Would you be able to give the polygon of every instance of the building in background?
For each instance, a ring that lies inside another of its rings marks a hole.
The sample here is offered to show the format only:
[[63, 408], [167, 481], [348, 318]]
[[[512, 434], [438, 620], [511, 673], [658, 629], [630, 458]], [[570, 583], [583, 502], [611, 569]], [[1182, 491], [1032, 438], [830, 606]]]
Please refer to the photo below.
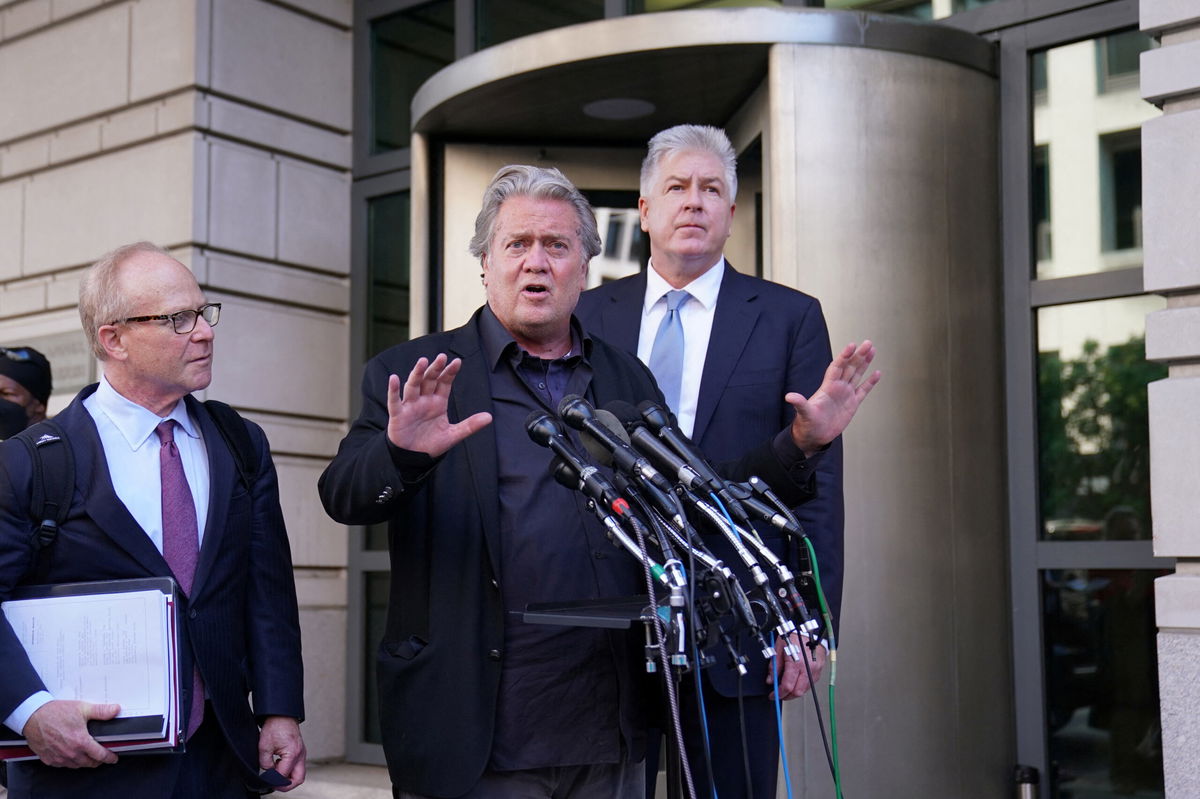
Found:
[[[1199, 735], [1200, 589], [1193, 588], [1200, 552], [1195, 489], [1200, 432], [1196, 395], [1199, 180], [1200, 7], [1177, 0], [1065, 0], [1044, 6], [1019, 0], [826, 1], [826, 12], [789, 4], [629, 0], [0, 0], [0, 279], [0, 343], [31, 343], [55, 362], [54, 411], [97, 374], [74, 312], [80, 270], [113, 245], [146, 238], [170, 248], [225, 307], [216, 345], [237, 350], [216, 362], [213, 391], [265, 426], [273, 445], [292, 542], [304, 629], [310, 716], [304, 727], [311, 757], [379, 763], [371, 667], [389, 584], [384, 533], [334, 526], [319, 509], [314, 484], [355, 411], [359, 365], [383, 346], [457, 321], [481, 299], [465, 246], [482, 184], [499, 159], [541, 160], [562, 166], [598, 206], [604, 245], [591, 279], [620, 276], [645, 261], [636, 221], [636, 166], [650, 132], [684, 120], [728, 126], [742, 155], [735, 265], [821, 296], [836, 338], [884, 333], [882, 402], [850, 434], [847, 476], [872, 489], [850, 515], [838, 720], [849, 795], [1011, 796], [1014, 764], [1037, 766], [1046, 796], [1164, 795], [1200, 796], [1187, 741]], [[788, 707], [789, 758], [797, 795], [830, 795], [809, 704]], [[802, 15], [866, 31], [858, 41], [814, 41]], [[970, 67], [965, 32], [987, 41], [991, 67]], [[933, 20], [955, 30], [914, 46], [913, 31]], [[712, 6], [761, 6], [718, 19]], [[838, 281], [867, 295], [858, 305]]]

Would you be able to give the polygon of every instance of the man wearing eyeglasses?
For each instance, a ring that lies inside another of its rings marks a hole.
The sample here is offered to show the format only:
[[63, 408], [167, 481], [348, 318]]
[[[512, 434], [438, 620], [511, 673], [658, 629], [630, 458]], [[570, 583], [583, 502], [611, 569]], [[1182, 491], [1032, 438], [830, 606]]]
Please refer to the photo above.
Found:
[[[73, 505], [45, 559], [30, 548], [32, 479], [29, 451], [17, 440], [0, 444], [0, 602], [21, 584], [174, 576], [180, 585], [181, 700], [187, 752], [119, 758], [88, 735], [86, 721], [115, 717], [118, 706], [57, 699], [48, 694], [6, 621], [0, 620], [0, 720], [25, 736], [40, 760], [10, 764], [9, 798], [88, 797], [186, 799], [236, 799], [298, 786], [305, 778], [305, 749], [298, 726], [303, 714], [298, 612], [288, 542], [279, 503], [277, 480], [266, 440], [259, 426], [232, 416], [245, 430], [231, 435], [191, 393], [209, 386], [220, 303], [209, 303], [189, 270], [159, 247], [143, 242], [116, 249], [89, 268], [80, 286], [80, 314], [86, 335], [104, 370], [100, 383], [85, 388], [55, 419], [74, 455], [75, 487]], [[244, 478], [237, 466], [245, 454], [239, 440], [255, 454]]]
[[46, 407], [52, 388], [52, 375], [49, 361], [40, 351], [28, 346], [0, 347], [0, 420], [0, 439], [8, 438], [32, 424], [46, 418]]

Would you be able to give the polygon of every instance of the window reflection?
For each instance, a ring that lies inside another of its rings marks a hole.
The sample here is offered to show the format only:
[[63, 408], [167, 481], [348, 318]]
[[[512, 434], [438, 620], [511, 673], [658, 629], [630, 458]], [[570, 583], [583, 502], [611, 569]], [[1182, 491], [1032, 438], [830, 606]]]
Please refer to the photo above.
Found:
[[1134, 540], [1150, 538], [1148, 407], [1146, 385], [1167, 375], [1165, 366], [1144, 360], [1144, 318], [1147, 313], [1165, 307], [1165, 300], [1155, 295], [1044, 308], [1038, 311], [1038, 420], [1039, 488], [1043, 538], [1050, 540]]
[[557, 0], [476, 0], [476, 49], [480, 49], [523, 36], [565, 26], [604, 18], [604, 0], [572, 0], [568, 4]]
[[1140, 126], [1161, 112], [1141, 99], [1138, 84], [1138, 55], [1150, 40], [1135, 30], [1032, 53], [1030, 61], [1034, 124], [1033, 185], [1035, 207], [1042, 197], [1047, 203], [1031, 221], [1038, 256], [1036, 277], [1048, 279], [1141, 265], [1141, 221]]
[[371, 43], [371, 113], [372, 125], [371, 152], [376, 153], [409, 147], [411, 127], [411, 102], [417, 90], [429, 77], [454, 60], [454, 0], [437, 0], [404, 10], [373, 22], [370, 29]]
[[1161, 732], [1159, 721], [1153, 580], [1168, 571], [1073, 569], [1056, 569], [1043, 572], [1046, 685], [1052, 796], [1056, 799], [1082, 799], [1134, 794], [1141, 797], [1163, 796]]

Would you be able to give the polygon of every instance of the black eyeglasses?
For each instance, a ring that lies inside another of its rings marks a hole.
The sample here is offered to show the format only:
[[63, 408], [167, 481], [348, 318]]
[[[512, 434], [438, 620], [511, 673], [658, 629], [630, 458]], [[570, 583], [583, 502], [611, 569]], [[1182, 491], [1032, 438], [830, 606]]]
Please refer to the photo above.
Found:
[[30, 361], [32, 356], [28, 350], [24, 348], [15, 348], [11, 349], [6, 347], [0, 347], [0, 354], [12, 361], [19, 362], [26, 362]]
[[131, 317], [112, 323], [127, 322], [142, 322], [170, 320], [176, 334], [190, 334], [194, 329], [198, 318], [203, 318], [209, 326], [215, 326], [218, 322], [220, 315], [221, 303], [208, 303], [197, 309], [182, 310], [174, 313]]

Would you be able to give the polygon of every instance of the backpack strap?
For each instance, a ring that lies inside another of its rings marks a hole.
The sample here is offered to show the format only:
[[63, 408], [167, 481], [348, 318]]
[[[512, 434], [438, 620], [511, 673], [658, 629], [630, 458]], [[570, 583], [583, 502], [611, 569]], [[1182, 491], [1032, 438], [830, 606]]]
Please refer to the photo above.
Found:
[[260, 470], [259, 456], [244, 419], [229, 405], [217, 400], [207, 400], [203, 404], [211, 416], [226, 445], [232, 454], [241, 480], [248, 490], [252, 490], [254, 481]]
[[22, 442], [29, 452], [32, 470], [31, 502], [29, 508], [30, 519], [37, 525], [30, 538], [35, 560], [33, 573], [35, 582], [44, 579], [49, 570], [49, 558], [60, 527], [69, 513], [75, 485], [75, 468], [73, 453], [62, 427], [54, 420], [45, 420], [31, 426], [14, 437]]

